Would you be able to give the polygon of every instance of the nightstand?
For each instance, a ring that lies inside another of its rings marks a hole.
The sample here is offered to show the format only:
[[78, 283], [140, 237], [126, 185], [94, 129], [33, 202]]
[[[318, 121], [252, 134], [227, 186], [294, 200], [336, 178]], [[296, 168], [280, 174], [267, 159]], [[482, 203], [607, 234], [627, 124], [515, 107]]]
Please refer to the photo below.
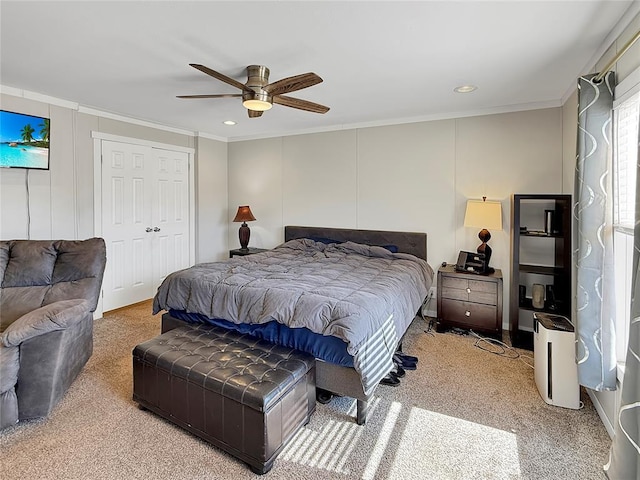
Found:
[[437, 311], [439, 321], [437, 331], [441, 332], [452, 327], [471, 329], [475, 332], [480, 332], [502, 338], [503, 282], [501, 270], [496, 269], [494, 273], [485, 275], [455, 271], [455, 265], [445, 265], [438, 270], [437, 281]]
[[268, 251], [268, 249], [254, 248], [248, 248], [247, 250], [237, 249], [233, 249], [229, 251], [229, 257], [231, 258], [235, 256], [245, 256]]

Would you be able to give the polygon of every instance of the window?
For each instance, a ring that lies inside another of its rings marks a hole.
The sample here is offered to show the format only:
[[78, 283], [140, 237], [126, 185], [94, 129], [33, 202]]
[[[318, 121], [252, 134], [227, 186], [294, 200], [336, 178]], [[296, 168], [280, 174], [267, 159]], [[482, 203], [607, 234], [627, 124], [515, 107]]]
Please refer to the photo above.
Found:
[[636, 185], [636, 174], [638, 166], [638, 140], [640, 109], [640, 83], [622, 94], [616, 88], [616, 98], [621, 98], [614, 103], [613, 145], [614, 197], [613, 205], [615, 270], [616, 294], [616, 355], [620, 368], [624, 369], [629, 334], [631, 291], [633, 268]]

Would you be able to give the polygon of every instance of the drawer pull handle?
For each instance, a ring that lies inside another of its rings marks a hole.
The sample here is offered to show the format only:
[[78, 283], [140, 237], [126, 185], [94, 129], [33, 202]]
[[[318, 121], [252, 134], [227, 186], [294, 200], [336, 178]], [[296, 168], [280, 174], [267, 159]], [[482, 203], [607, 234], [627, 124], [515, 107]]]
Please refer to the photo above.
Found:
[[465, 310], [465, 316], [470, 317], [471, 313], [471, 312], [467, 310], [466, 312]]
[[467, 293], [471, 293], [471, 289], [469, 288], [466, 289]]

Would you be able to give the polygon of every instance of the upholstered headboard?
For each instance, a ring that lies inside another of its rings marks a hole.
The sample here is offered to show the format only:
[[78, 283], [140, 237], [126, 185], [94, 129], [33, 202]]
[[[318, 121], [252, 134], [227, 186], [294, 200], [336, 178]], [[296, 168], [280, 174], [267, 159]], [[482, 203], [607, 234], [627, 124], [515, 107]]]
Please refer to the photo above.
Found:
[[398, 247], [398, 251], [404, 253], [408, 253], [422, 259], [427, 260], [427, 237], [426, 233], [371, 230], [348, 229], [324, 227], [285, 226], [285, 241], [301, 238], [326, 238], [335, 240], [340, 242], [351, 241], [363, 244], [379, 246], [394, 245]]

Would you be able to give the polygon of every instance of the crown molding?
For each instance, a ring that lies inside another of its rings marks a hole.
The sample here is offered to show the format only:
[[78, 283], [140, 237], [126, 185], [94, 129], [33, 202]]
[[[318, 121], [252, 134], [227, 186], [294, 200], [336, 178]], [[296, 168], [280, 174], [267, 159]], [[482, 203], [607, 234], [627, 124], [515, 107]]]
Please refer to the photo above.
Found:
[[403, 118], [380, 121], [345, 124], [338, 126], [310, 129], [299, 131], [283, 132], [275, 134], [235, 137], [229, 137], [227, 141], [230, 143], [244, 141], [309, 134], [322, 133], [345, 130], [366, 128], [397, 125], [430, 121], [447, 120], [470, 117], [499, 114], [558, 107], [562, 106], [561, 100], [551, 100], [553, 101], [508, 105], [498, 107], [461, 112], [451, 112], [440, 114]]
[[96, 109], [80, 105], [77, 110], [80, 113], [92, 115], [137, 125], [142, 126], [193, 137], [195, 136], [195, 132], [190, 130], [183, 129], [160, 124], [123, 115]]
[[0, 94], [3, 94], [12, 96], [36, 101], [66, 108], [82, 113], [124, 122], [137, 125], [156, 129], [184, 135], [192, 137], [196, 136], [196, 132], [189, 130], [169, 126], [148, 121], [136, 118], [92, 108], [78, 103], [30, 91], [3, 85], [0, 84]]
[[215, 135], [204, 132], [196, 131], [195, 136], [202, 138], [204, 138], [218, 141], [226, 143], [228, 142], [228, 138]]
[[2, 85], [0, 85], [0, 93], [3, 94], [40, 102], [71, 109], [76, 111], [78, 108], [78, 103], [69, 101], [30, 91]]

